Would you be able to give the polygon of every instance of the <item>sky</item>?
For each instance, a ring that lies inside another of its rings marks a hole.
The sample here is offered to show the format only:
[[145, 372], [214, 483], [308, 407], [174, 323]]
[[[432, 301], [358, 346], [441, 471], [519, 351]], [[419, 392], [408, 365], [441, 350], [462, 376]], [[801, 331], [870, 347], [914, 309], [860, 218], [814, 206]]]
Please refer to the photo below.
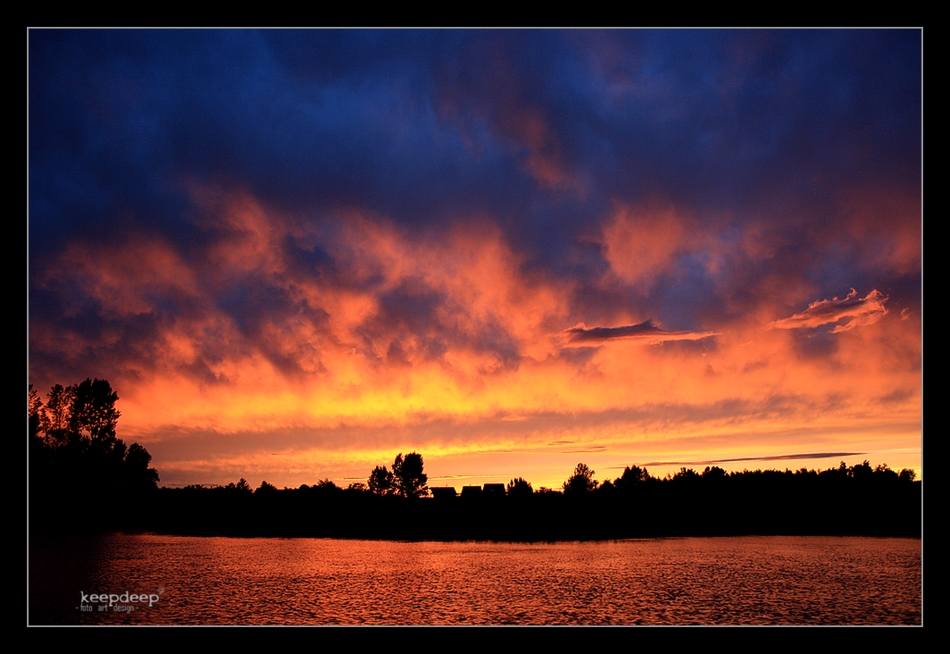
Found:
[[594, 469], [596, 480], [616, 479], [627, 465], [645, 465], [653, 476], [715, 464], [730, 470], [825, 468], [865, 461], [921, 472], [922, 406], [921, 30], [99, 30], [35, 29], [28, 31], [28, 379], [40, 392], [92, 378], [108, 379], [119, 396], [118, 437], [147, 447], [163, 484], [226, 483], [242, 478], [288, 488], [329, 479], [342, 486], [361, 481], [398, 453], [421, 452], [431, 486], [471, 485], [522, 477], [537, 487], [559, 488], [580, 461]]

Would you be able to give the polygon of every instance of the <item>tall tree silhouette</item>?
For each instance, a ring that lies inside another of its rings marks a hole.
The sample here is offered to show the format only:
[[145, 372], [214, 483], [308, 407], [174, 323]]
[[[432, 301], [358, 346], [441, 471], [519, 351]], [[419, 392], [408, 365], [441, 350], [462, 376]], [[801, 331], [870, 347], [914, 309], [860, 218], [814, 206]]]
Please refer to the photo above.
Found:
[[[48, 525], [76, 526], [86, 521], [91, 525], [115, 525], [137, 518], [138, 502], [157, 489], [158, 472], [149, 466], [152, 458], [145, 448], [134, 443], [129, 447], [115, 435], [120, 412], [114, 406], [119, 397], [107, 380], [87, 379], [81, 383], [67, 387], [57, 384], [50, 389], [45, 407], [31, 387], [28, 399], [28, 412], [31, 436], [30, 457], [30, 483], [31, 517], [46, 521]], [[93, 497], [97, 500], [80, 506], [74, 501], [78, 497]]]
[[31, 439], [38, 438], [42, 424], [42, 420], [43, 404], [38, 392], [34, 388], [32, 384], [29, 384], [28, 397], [28, 413], [29, 435]]
[[65, 444], [69, 439], [71, 417], [73, 406], [74, 386], [65, 388], [60, 384], [56, 384], [49, 389], [45, 408], [40, 415], [40, 429], [44, 432], [47, 445], [55, 446]]
[[385, 466], [376, 466], [368, 478], [368, 487], [373, 494], [381, 496], [386, 495], [391, 495], [394, 491], [393, 473], [388, 470]]
[[107, 380], [87, 379], [74, 387], [72, 401], [72, 410], [69, 419], [69, 427], [73, 435], [84, 441], [109, 443], [115, 440], [116, 426], [120, 413], [115, 407], [118, 396]]
[[412, 498], [428, 495], [427, 476], [423, 471], [423, 458], [419, 453], [411, 452], [403, 458], [402, 453], [398, 454], [393, 464], [393, 478], [396, 491], [400, 496]]

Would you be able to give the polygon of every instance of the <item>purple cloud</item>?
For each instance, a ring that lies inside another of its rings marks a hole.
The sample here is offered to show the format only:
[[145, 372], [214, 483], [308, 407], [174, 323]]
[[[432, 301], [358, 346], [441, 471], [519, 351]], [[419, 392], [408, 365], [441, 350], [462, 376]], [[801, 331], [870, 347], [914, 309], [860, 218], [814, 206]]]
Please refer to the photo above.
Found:
[[566, 337], [565, 347], [578, 347], [611, 340], [628, 339], [645, 340], [652, 344], [658, 344], [666, 341], [685, 340], [698, 340], [717, 335], [717, 332], [702, 332], [686, 330], [674, 331], [663, 330], [650, 319], [638, 324], [615, 327], [595, 327], [589, 328], [581, 323], [560, 333]]

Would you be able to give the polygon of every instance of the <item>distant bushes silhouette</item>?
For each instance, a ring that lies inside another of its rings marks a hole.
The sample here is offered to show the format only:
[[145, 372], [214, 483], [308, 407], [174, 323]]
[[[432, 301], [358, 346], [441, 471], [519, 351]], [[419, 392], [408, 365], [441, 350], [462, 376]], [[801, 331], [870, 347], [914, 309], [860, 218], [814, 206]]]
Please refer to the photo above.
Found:
[[241, 483], [215, 488], [161, 489], [161, 510], [153, 528], [175, 534], [305, 536], [415, 540], [495, 540], [518, 541], [577, 540], [675, 536], [760, 535], [849, 535], [918, 537], [920, 533], [920, 484], [909, 469], [896, 473], [883, 464], [871, 469], [869, 462], [823, 470], [727, 472], [713, 465], [700, 473], [687, 468], [661, 479], [651, 476], [645, 467], [628, 466], [618, 478], [597, 484], [589, 467], [580, 463], [564, 485], [564, 492], [541, 489], [535, 492], [529, 482], [519, 477], [506, 484], [488, 484], [481, 493], [444, 494], [424, 501], [410, 501], [412, 495], [399, 492], [391, 471], [377, 465], [366, 484], [352, 484], [344, 490], [328, 480], [282, 491], [265, 482], [254, 492], [237, 490]]

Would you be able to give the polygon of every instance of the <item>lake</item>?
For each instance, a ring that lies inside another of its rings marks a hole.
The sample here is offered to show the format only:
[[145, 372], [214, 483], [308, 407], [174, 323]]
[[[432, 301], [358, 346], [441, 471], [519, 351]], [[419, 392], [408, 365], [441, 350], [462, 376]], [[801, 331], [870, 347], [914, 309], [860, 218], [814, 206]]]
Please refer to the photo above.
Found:
[[356, 540], [233, 538], [111, 534], [97, 537], [33, 538], [30, 544], [29, 624], [112, 625], [682, 625], [920, 625], [922, 612], [921, 540], [893, 538], [773, 537], [693, 538], [523, 544], [361, 541]]

